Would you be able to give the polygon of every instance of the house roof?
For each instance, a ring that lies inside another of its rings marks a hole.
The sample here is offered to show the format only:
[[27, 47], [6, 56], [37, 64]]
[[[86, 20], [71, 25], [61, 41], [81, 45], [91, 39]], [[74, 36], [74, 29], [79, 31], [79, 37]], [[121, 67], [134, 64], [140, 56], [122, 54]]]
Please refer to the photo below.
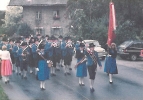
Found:
[[54, 6], [61, 5], [66, 5], [68, 0], [10, 0], [9, 6], [53, 6], [56, 5]]

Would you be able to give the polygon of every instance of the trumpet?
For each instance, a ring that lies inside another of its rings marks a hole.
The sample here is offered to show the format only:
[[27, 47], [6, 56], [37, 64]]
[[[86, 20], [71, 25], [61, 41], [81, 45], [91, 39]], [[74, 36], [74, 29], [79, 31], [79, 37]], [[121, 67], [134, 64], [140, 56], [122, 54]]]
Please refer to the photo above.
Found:
[[72, 48], [73, 47], [72, 42], [67, 42], [66, 45], [66, 47]]
[[59, 46], [57, 42], [53, 42], [51, 46], [56, 47], [58, 48]]

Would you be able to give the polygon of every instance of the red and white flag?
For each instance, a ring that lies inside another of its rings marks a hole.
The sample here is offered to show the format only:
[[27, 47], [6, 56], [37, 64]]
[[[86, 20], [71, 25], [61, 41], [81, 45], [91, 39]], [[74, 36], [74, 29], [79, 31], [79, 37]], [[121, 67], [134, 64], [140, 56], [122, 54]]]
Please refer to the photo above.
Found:
[[116, 19], [115, 12], [114, 3], [112, 2], [111, 1], [109, 6], [110, 8], [109, 21], [108, 34], [108, 38], [107, 43], [108, 45], [112, 45], [111, 44], [115, 38], [115, 33], [114, 33], [116, 29]]

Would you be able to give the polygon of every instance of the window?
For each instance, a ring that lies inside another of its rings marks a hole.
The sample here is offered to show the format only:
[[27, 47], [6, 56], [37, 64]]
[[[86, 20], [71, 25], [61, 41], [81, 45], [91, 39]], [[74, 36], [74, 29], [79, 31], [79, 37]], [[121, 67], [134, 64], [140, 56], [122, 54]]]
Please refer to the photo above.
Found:
[[43, 29], [44, 31], [43, 27], [37, 27], [35, 28], [36, 34], [44, 34], [44, 33]]
[[56, 20], [60, 19], [59, 10], [55, 11], [53, 13], [53, 18]]
[[41, 11], [37, 11], [36, 14], [36, 20], [41, 20], [42, 19], [42, 15]]

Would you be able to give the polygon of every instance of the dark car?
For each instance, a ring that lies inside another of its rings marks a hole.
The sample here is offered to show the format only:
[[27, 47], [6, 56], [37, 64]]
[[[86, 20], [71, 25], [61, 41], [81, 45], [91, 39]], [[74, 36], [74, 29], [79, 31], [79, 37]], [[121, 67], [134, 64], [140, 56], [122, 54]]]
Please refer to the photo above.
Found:
[[143, 41], [131, 40], [133, 41], [126, 41], [120, 45], [118, 47], [118, 54], [122, 59], [126, 59], [129, 58], [133, 61], [138, 60], [136, 59], [140, 57], [140, 53], [142, 49], [143, 51]]

